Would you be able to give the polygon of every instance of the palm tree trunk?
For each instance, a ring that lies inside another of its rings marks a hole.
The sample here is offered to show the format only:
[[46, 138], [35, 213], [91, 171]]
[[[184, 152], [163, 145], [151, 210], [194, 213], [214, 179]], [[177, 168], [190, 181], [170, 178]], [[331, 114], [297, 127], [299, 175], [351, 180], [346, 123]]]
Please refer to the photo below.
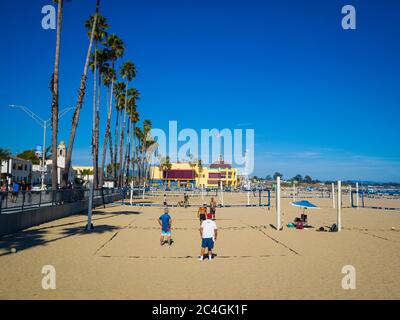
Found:
[[120, 186], [118, 185], [117, 176], [117, 167], [116, 169], [117, 163], [118, 144], [117, 141], [118, 141], [119, 123], [119, 119], [120, 111], [117, 110], [116, 121], [115, 129], [115, 133], [114, 138], [115, 136], [114, 147], [114, 171], [113, 175], [115, 182], [116, 186]]
[[[112, 105], [113, 87], [114, 79], [112, 79], [111, 84], [111, 88], [109, 91], [110, 96], [108, 108], [107, 120], [104, 139], [103, 145], [103, 149], [101, 167], [102, 169], [100, 175], [100, 185], [103, 186], [104, 182], [104, 174], [106, 158], [107, 148], [108, 139], [110, 134], [110, 125], [111, 121]], [[111, 159], [110, 157], [112, 165], [113, 164], [112, 151], [112, 141], [111, 144], [110, 153]]]
[[[57, 23], [56, 46], [54, 69], [52, 79], [52, 102], [51, 106], [52, 116], [52, 190], [58, 190], [58, 175], [57, 156], [58, 134], [58, 120], [59, 98], [59, 66], [60, 54], [61, 34], [63, 11], [63, 0], [58, 0]], [[68, 171], [67, 176], [68, 178]]]
[[127, 80], [126, 85], [125, 99], [124, 110], [124, 115], [122, 129], [120, 135], [120, 162], [119, 177], [120, 185], [121, 187], [123, 182], [124, 168], [123, 156], [124, 142], [124, 135], [126, 127], [126, 119], [127, 109], [128, 89], [128, 82]]
[[97, 102], [97, 43], [95, 43], [94, 56], [94, 60], [93, 79], [94, 83], [93, 84], [93, 97], [92, 118], [92, 151], [93, 171], [93, 182], [96, 189], [97, 185], [97, 173], [98, 171], [96, 167], [96, 130]]
[[94, 34], [96, 29], [98, 13], [99, 13], [100, 0], [97, 0], [96, 5], [96, 9], [94, 21], [91, 32], [91, 35], [88, 49], [83, 73], [81, 77], [77, 103], [73, 117], [71, 131], [70, 130], [69, 141], [66, 156], [65, 167], [62, 185], [66, 186], [68, 182], [68, 175], [71, 165], [71, 160], [76, 131], [78, 124], [80, 115], [86, 90], [86, 86], [87, 74], [89, 64], [90, 54], [92, 50]]
[[132, 131], [133, 141], [132, 154], [133, 152], [132, 161], [132, 172], [133, 180], [135, 180], [135, 171], [136, 153], [136, 141], [135, 137], [136, 127], [136, 122], [133, 122], [133, 129]]

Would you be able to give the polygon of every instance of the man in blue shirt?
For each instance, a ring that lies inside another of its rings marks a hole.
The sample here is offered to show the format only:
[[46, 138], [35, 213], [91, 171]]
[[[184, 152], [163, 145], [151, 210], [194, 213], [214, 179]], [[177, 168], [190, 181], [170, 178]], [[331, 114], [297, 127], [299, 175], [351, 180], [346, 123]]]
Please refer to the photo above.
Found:
[[170, 245], [172, 244], [171, 239], [171, 229], [172, 221], [171, 217], [168, 213], [168, 208], [165, 208], [164, 210], [164, 214], [163, 214], [159, 217], [158, 222], [161, 227], [161, 232], [160, 243], [161, 247], [164, 243], [164, 240], [166, 236], [168, 240], [168, 244]]

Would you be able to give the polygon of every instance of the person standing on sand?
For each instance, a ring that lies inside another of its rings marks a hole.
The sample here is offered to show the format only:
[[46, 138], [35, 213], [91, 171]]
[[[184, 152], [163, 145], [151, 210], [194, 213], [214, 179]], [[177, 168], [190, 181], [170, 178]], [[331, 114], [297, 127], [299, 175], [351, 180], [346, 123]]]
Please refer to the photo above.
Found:
[[210, 206], [210, 212], [212, 216], [212, 219], [215, 220], [215, 215], [216, 211], [217, 203], [214, 199], [215, 198], [211, 197]]
[[203, 261], [206, 247], [208, 250], [208, 258], [210, 262], [213, 258], [212, 251], [214, 247], [214, 243], [217, 239], [218, 233], [217, 225], [216, 225], [215, 221], [214, 221], [210, 219], [207, 219], [202, 222], [200, 229], [200, 236], [202, 240], [201, 247], [201, 254], [199, 258], [200, 261]]
[[163, 205], [166, 206], [167, 206], [167, 199], [166, 194], [164, 194], [163, 199]]
[[197, 214], [197, 217], [200, 221], [200, 225], [205, 219], [206, 221], [207, 211], [207, 207], [206, 203], [203, 203], [203, 206], [200, 207]]
[[168, 212], [168, 208], [165, 208], [164, 210], [164, 214], [163, 214], [159, 217], [158, 222], [161, 227], [161, 232], [160, 243], [161, 247], [164, 243], [164, 240], [166, 236], [168, 240], [168, 244], [171, 246], [172, 243], [171, 238], [171, 231], [172, 221], [171, 217]]
[[184, 208], [187, 208], [189, 205], [189, 197], [185, 192], [184, 194]]

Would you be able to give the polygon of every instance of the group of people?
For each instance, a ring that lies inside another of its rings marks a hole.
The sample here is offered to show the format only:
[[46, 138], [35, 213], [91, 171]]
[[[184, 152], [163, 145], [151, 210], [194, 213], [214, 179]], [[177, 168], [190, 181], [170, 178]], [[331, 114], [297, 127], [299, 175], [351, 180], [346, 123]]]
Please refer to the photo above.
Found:
[[[16, 203], [18, 198], [19, 193], [20, 191], [24, 192], [30, 191], [32, 186], [28, 185], [24, 179], [21, 183], [19, 183], [15, 181], [8, 185], [4, 182], [1, 186], [1, 199], [3, 199], [7, 196], [8, 192], [11, 192], [11, 202]], [[28, 198], [32, 195], [28, 192]]]
[[[209, 260], [213, 259], [213, 255], [212, 251], [214, 248], [215, 241], [217, 240], [218, 234], [218, 230], [217, 226], [215, 222], [215, 218], [217, 203], [212, 197], [209, 206], [210, 210], [211, 211], [207, 212], [207, 203], [204, 202], [197, 212], [197, 217], [200, 222], [200, 227], [201, 249], [199, 259], [201, 261], [203, 261], [205, 254], [207, 248], [208, 258]], [[172, 243], [171, 233], [172, 223], [172, 219], [169, 212], [166, 202], [166, 197], [164, 194], [164, 213], [159, 217], [158, 222], [161, 227], [161, 231], [160, 244], [161, 246], [165, 244], [165, 238], [167, 238], [167, 242], [170, 246]]]

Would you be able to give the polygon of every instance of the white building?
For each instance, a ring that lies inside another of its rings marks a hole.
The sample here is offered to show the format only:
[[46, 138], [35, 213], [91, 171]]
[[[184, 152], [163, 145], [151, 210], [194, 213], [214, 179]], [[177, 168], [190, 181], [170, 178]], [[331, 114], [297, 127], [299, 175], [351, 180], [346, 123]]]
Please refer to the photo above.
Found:
[[21, 182], [24, 180], [27, 182], [30, 182], [32, 177], [32, 164], [30, 160], [26, 160], [12, 156], [5, 160], [2, 160], [1, 171], [1, 177], [8, 180], [8, 183], [11, 183], [12, 181]]
[[[66, 146], [64, 141], [61, 141], [57, 148], [57, 168], [58, 184], [60, 184], [63, 176], [65, 167], [66, 159]], [[32, 184], [40, 184], [42, 177], [42, 169], [41, 165], [34, 165], [32, 169]], [[45, 185], [51, 185], [52, 181], [52, 159], [45, 160]], [[73, 169], [70, 169], [69, 176], [69, 181], [74, 181], [75, 175]]]

